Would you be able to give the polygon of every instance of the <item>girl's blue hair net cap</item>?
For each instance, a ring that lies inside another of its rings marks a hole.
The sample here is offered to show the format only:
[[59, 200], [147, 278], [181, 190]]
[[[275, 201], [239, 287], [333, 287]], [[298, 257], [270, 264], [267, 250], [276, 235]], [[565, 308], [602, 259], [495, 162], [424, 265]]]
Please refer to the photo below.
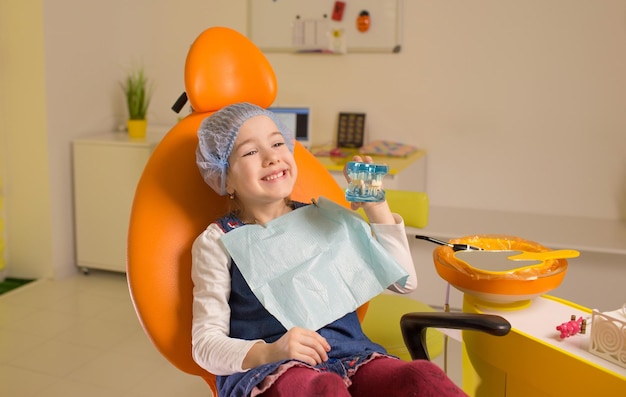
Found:
[[294, 144], [294, 135], [274, 113], [251, 103], [238, 103], [225, 107], [203, 120], [198, 131], [198, 145], [196, 151], [196, 162], [205, 182], [220, 195], [226, 195], [226, 175], [229, 165], [228, 160], [241, 127], [248, 119], [261, 115], [269, 117], [274, 121], [285, 140], [289, 150], [293, 152]]

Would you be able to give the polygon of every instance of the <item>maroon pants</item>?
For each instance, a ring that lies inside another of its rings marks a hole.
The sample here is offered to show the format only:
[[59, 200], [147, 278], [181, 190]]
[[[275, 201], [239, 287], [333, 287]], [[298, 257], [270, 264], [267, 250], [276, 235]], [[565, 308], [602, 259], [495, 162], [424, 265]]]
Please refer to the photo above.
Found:
[[417, 360], [409, 362], [387, 357], [379, 357], [359, 367], [357, 371], [350, 379], [352, 383], [348, 388], [340, 376], [332, 372], [320, 372], [304, 367], [293, 367], [280, 376], [276, 381], [262, 396], [266, 397], [289, 396], [330, 397], [371, 397], [389, 396], [400, 397], [408, 396], [423, 397], [467, 396], [464, 392], [452, 382], [440, 368], [431, 362], [423, 360]]

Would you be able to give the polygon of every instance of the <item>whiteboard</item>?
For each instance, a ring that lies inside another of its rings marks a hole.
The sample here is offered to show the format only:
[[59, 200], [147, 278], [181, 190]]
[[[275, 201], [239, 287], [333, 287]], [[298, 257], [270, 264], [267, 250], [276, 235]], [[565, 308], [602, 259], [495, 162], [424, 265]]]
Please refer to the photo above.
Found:
[[[328, 45], [328, 35], [341, 36], [345, 52], [400, 52], [402, 28], [402, 0], [344, 0], [343, 16], [340, 21], [333, 19], [333, 12], [337, 2], [333, 0], [248, 0], [248, 37], [262, 50], [268, 52], [295, 52], [302, 50], [326, 49]], [[357, 28], [357, 20], [363, 11], [368, 11], [370, 23], [369, 28], [366, 32], [360, 32]], [[307, 43], [302, 46], [297, 35], [303, 31], [307, 32]], [[318, 49], [308, 39], [310, 33], [317, 36]]]

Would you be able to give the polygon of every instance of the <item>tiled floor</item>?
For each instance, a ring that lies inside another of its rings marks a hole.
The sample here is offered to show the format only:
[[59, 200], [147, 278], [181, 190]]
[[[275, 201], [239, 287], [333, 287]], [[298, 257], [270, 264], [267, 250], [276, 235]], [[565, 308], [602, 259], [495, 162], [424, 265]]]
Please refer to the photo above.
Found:
[[40, 280], [0, 296], [0, 395], [10, 397], [70, 397], [79, 396], [100, 397], [119, 396], [132, 397], [211, 396], [208, 387], [198, 378], [181, 372], [164, 359], [151, 344], [141, 329], [129, 298], [125, 275], [114, 273], [92, 271], [88, 276], [80, 275], [61, 281]]
[[[93, 271], [88, 275], [79, 275], [60, 281], [40, 280], [0, 296], [0, 395], [10, 397], [70, 397], [79, 396], [100, 397], [119, 396], [130, 397], [211, 396], [208, 387], [198, 378], [181, 372], [164, 359], [150, 343], [140, 326], [129, 298], [125, 275], [116, 273]], [[457, 365], [449, 365], [452, 377], [456, 382]], [[458, 350], [457, 343], [452, 341], [451, 348]], [[441, 357], [434, 361], [441, 363]]]

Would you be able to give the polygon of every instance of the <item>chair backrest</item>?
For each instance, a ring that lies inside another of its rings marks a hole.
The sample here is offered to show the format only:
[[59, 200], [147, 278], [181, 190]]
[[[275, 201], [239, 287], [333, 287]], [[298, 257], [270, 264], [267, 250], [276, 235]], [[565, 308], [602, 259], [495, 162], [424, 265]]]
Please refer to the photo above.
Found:
[[[191, 357], [191, 331], [192, 313], [191, 246], [196, 237], [214, 220], [227, 211], [227, 197], [218, 195], [205, 184], [195, 164], [195, 151], [197, 143], [197, 129], [204, 118], [228, 104], [245, 101], [265, 107], [271, 105], [276, 95], [276, 79], [271, 66], [262, 53], [244, 36], [228, 28], [210, 28], [201, 34], [191, 46], [185, 68], [186, 91], [194, 111], [172, 128], [152, 153], [137, 186], [130, 219], [127, 255], [127, 276], [132, 299], [142, 326], [155, 346], [171, 363], [184, 372], [200, 376], [206, 380], [216, 396], [215, 377], [197, 365]], [[295, 155], [299, 173], [292, 199], [305, 202], [322, 195], [347, 207], [342, 190], [320, 162], [309, 151], [296, 143]]]

